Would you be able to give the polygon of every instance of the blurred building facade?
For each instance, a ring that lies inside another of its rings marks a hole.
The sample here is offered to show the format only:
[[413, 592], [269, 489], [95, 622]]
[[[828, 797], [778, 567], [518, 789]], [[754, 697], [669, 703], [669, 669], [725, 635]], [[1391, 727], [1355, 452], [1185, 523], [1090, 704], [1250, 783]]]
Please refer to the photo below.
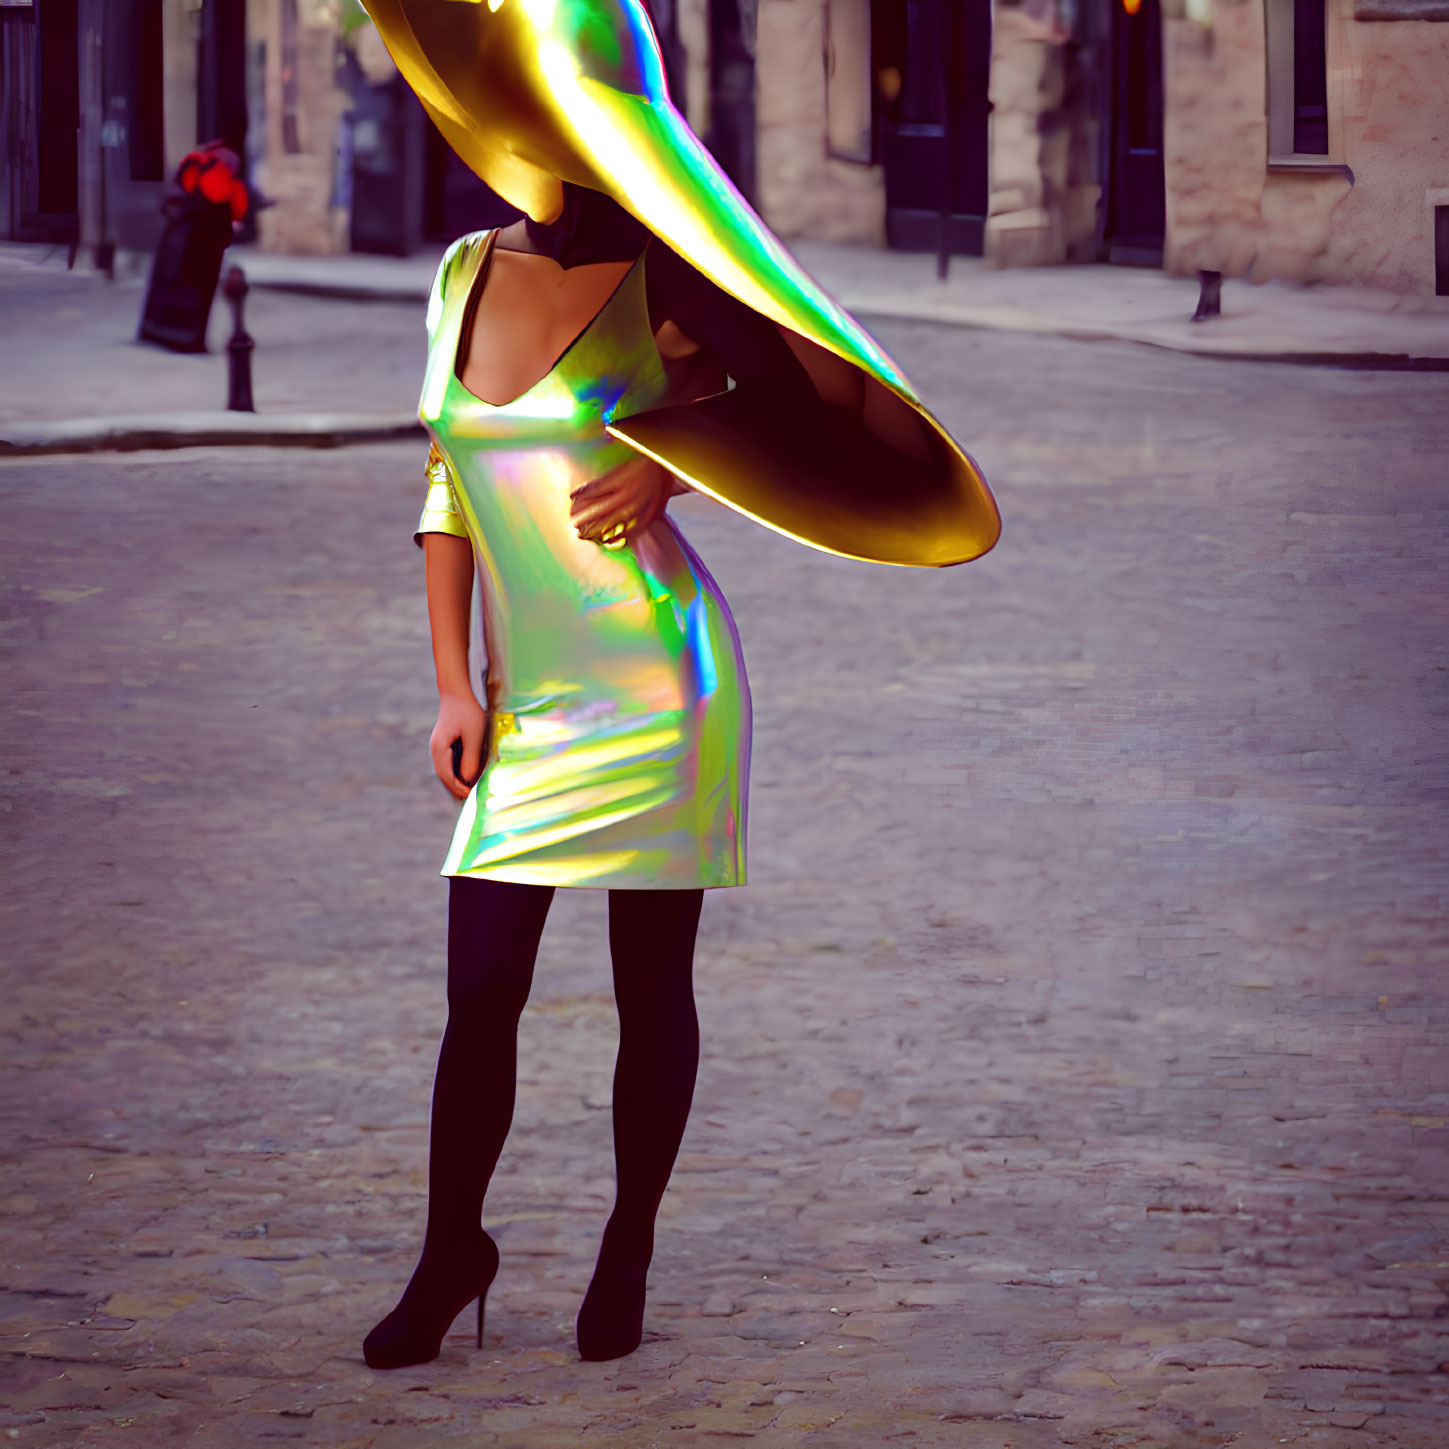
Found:
[[1411, 295], [1449, 293], [1449, 0], [995, 0], [768, 0], [757, 0], [757, 204], [782, 234], [849, 240], [983, 255], [1000, 265], [1111, 261], [1270, 279], [1365, 284]]
[[[1253, 277], [1366, 284], [1408, 294], [1449, 294], [1449, 0], [728, 0], [649, 0], [676, 99], [738, 185], [780, 234], [983, 256], [1000, 266], [1105, 260]], [[0, 133], [5, 161], [0, 237], [72, 236], [84, 247], [147, 250], [155, 243], [165, 182], [192, 144], [222, 136], [244, 155], [249, 176], [272, 202], [254, 222], [261, 247], [292, 252], [406, 252], [512, 215], [452, 154], [403, 83], [357, 0], [0, 0]]]
[[0, 238], [71, 241], [107, 266], [115, 253], [143, 255], [153, 249], [162, 227], [161, 198], [182, 157], [198, 143], [222, 138], [243, 158], [245, 174], [269, 203], [249, 222], [249, 234], [268, 250], [333, 254], [355, 245], [405, 253], [433, 232], [489, 223], [489, 212], [440, 204], [462, 165], [448, 166], [444, 148], [393, 71], [374, 86], [363, 63], [388, 60], [354, 0], [0, 0], [0, 149], [5, 169], [0, 194]]
[[[244, 158], [245, 173], [267, 201], [248, 225], [262, 249], [327, 255], [352, 249], [400, 254], [515, 215], [453, 155], [398, 74], [358, 0], [0, 0], [0, 158], [0, 239], [69, 241], [107, 267], [117, 253], [140, 257], [154, 248], [162, 226], [161, 202], [170, 178], [193, 145], [221, 137]], [[717, 146], [749, 191], [754, 144], [753, 11], [746, 0], [652, 0], [675, 93], [694, 97], [690, 117], [705, 129], [713, 93]]]
[[160, 204], [168, 179], [198, 140], [224, 139], [244, 157], [249, 153], [248, 115], [260, 101], [259, 53], [250, 47], [245, 0], [0, 0], [0, 65], [5, 79], [0, 128], [5, 167], [0, 237], [67, 241], [107, 259], [118, 250], [144, 253], [153, 247], [163, 225]]

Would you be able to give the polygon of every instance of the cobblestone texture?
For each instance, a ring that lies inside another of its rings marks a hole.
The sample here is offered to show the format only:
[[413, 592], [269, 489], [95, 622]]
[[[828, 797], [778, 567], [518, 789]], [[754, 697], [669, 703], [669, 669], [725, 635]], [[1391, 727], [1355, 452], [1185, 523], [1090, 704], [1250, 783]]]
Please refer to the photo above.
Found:
[[453, 815], [425, 760], [431, 703], [419, 559], [409, 542], [421, 459], [413, 445], [303, 455], [197, 452], [3, 464], [5, 868], [3, 1021], [3, 1434], [20, 1446], [291, 1443], [351, 1449], [452, 1445], [899, 1445], [1007, 1449], [1449, 1444], [1449, 1057], [1445, 1053], [1446, 380], [1245, 365], [898, 324], [880, 331], [993, 473], [1008, 524], [1000, 550], [973, 567], [930, 574], [853, 565], [802, 550], [695, 499], [677, 511], [736, 607], [757, 701], [751, 887], [707, 900], [698, 969], [705, 1052], [695, 1114], [664, 1210], [643, 1348], [616, 1364], [579, 1364], [570, 1331], [609, 1201], [608, 1079], [614, 1040], [600, 895], [565, 892], [550, 922], [523, 1034], [518, 1118], [488, 1205], [504, 1257], [482, 1355], [459, 1328], [435, 1364], [381, 1376], [360, 1363], [360, 1339], [405, 1283], [423, 1224], [426, 1102], [442, 1013], [443, 885], [435, 876]]

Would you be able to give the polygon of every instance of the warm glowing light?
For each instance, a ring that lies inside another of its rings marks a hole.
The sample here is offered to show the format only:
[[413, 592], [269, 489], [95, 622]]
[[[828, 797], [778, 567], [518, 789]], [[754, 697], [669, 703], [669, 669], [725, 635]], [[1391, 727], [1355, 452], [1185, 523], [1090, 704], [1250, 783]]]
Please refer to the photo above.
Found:
[[1123, 0], [1123, 7], [1126, 14], [1131, 15], [1135, 15], [1139, 13], [1141, 6], [1142, 0]]

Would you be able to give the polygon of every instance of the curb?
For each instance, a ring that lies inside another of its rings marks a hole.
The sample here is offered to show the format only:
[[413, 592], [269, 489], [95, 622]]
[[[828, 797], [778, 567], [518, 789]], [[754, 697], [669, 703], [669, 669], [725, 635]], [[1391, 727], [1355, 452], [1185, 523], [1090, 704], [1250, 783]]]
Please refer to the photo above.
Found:
[[263, 415], [235, 412], [129, 415], [44, 422], [0, 422], [0, 457], [36, 456], [50, 454], [171, 449], [201, 446], [301, 447], [326, 448], [419, 437], [424, 429], [415, 416], [374, 417], [351, 414]]
[[[892, 303], [869, 293], [853, 295], [848, 287], [833, 292], [840, 304], [859, 318], [919, 322], [970, 329], [1056, 337], [1082, 343], [1114, 342], [1178, 354], [1229, 361], [1366, 370], [1425, 372], [1449, 372], [1449, 356], [1367, 350], [1302, 349], [1224, 345], [1209, 345], [1038, 317], [1011, 320], [949, 307], [941, 308], [921, 303]], [[426, 302], [428, 288], [424, 285], [399, 284], [387, 285], [278, 276], [253, 278], [248, 274], [253, 288], [343, 301]]]
[[262, 277], [255, 279], [248, 272], [247, 279], [250, 287], [255, 289], [349, 301], [427, 304], [430, 288], [428, 284], [417, 285], [411, 284], [382, 285], [359, 282], [315, 282], [304, 279], [279, 277], [269, 279]]
[[1064, 340], [1088, 343], [1112, 342], [1185, 356], [1228, 361], [1365, 370], [1425, 372], [1449, 372], [1449, 356], [1367, 351], [1261, 350], [1239, 347], [1194, 346], [1169, 340], [1070, 324], [1016, 324], [986, 319], [947, 315], [908, 308], [884, 308], [863, 302], [848, 309], [860, 319], [873, 317], [887, 320], [921, 322], [964, 329], [1056, 337]]
[[870, 301], [844, 304], [856, 317], [915, 322], [966, 329], [1051, 337], [1086, 343], [1112, 342], [1192, 357], [1227, 361], [1364, 370], [1423, 372], [1449, 372], [1449, 355], [1418, 354], [1364, 351], [1254, 349], [1245, 347], [1192, 345], [1188, 342], [1066, 323], [1029, 321], [1011, 322], [990, 318], [928, 311], [924, 308], [880, 306]]

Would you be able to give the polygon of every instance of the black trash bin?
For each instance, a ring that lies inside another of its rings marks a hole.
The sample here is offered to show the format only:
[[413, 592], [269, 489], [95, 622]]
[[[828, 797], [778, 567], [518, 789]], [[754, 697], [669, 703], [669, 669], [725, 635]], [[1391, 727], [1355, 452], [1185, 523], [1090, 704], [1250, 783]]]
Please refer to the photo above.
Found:
[[184, 159], [162, 208], [167, 219], [155, 253], [137, 336], [177, 352], [205, 352], [208, 317], [220, 272], [223, 255], [232, 238], [234, 224], [245, 218], [248, 207], [246, 184], [238, 177], [239, 163], [236, 154], [217, 141], [198, 148]]

